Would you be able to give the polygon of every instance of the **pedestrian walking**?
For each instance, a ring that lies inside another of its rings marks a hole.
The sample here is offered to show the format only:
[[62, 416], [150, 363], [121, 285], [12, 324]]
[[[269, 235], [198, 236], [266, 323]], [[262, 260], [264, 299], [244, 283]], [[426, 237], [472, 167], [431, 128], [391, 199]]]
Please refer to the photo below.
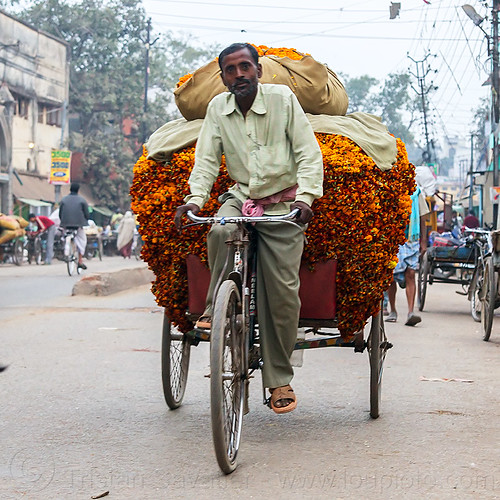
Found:
[[135, 219], [131, 211], [126, 211], [118, 226], [117, 248], [121, 255], [125, 258], [130, 258], [132, 249], [133, 238], [136, 225]]
[[388, 322], [396, 322], [398, 318], [396, 307], [396, 303], [397, 283], [400, 287], [405, 289], [407, 301], [408, 309], [407, 319], [405, 323], [406, 326], [414, 326], [421, 321], [421, 317], [414, 313], [414, 308], [416, 293], [416, 282], [415, 273], [418, 267], [420, 253], [424, 251], [427, 247], [425, 232], [421, 232], [421, 226], [423, 227], [429, 210], [423, 194], [418, 185], [411, 197], [412, 203], [411, 210], [410, 221], [406, 229], [406, 236], [407, 240], [404, 244], [400, 246], [398, 254], [398, 263], [395, 268], [393, 274], [393, 280], [388, 290], [388, 294], [390, 307], [390, 312], [385, 321]]

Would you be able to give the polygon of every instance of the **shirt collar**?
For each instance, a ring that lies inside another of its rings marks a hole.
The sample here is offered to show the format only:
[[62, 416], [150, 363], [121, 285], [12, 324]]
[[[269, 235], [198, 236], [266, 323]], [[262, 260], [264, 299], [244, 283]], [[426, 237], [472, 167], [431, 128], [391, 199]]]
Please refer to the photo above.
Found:
[[[262, 88], [262, 84], [258, 83], [258, 88], [256, 97], [250, 109], [250, 110], [257, 114], [265, 114], [267, 111], [264, 100], [263, 95]], [[227, 93], [229, 94], [227, 98], [226, 103], [223, 110], [222, 109], [222, 114], [229, 115], [234, 112], [237, 112], [241, 114], [239, 107], [236, 102], [236, 99], [233, 93]]]

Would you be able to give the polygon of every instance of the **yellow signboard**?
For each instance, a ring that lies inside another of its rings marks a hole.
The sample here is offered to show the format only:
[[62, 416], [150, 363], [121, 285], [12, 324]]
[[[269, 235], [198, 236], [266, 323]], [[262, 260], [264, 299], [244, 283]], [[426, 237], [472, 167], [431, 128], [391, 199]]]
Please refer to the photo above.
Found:
[[70, 175], [71, 151], [63, 150], [51, 150], [51, 167], [50, 174], [49, 183], [55, 185], [64, 185], [70, 183]]

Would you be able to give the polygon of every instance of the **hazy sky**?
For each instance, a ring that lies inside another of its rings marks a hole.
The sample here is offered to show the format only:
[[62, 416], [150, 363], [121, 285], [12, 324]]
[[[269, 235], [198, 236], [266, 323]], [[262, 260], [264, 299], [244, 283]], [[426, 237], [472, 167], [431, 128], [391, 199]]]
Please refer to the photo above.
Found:
[[[168, 30], [192, 34], [195, 44], [219, 43], [224, 46], [236, 41], [245, 41], [277, 47], [293, 47], [302, 52], [307, 52], [336, 71], [352, 76], [369, 75], [382, 80], [390, 73], [410, 70], [416, 74], [416, 67], [406, 54], [418, 61], [430, 54], [427, 60], [431, 71], [425, 79], [428, 86], [432, 82], [439, 87], [430, 100], [431, 131], [438, 140], [457, 137], [466, 142], [471, 129], [472, 115], [471, 109], [477, 107], [480, 97], [489, 95], [489, 87], [481, 87], [490, 72], [486, 37], [463, 12], [461, 1], [445, 0], [400, 0], [401, 8], [399, 18], [389, 20], [390, 0], [272, 0], [267, 4], [262, 0], [233, 1], [229, 0], [143, 0], [156, 32], [164, 32]], [[490, 14], [482, 1], [468, 0], [483, 17]], [[486, 19], [482, 26], [488, 33], [491, 27]]]

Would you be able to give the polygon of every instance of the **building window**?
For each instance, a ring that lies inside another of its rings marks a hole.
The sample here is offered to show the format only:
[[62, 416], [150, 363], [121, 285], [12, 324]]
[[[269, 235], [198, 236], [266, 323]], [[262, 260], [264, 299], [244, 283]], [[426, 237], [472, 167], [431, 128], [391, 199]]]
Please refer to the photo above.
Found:
[[14, 108], [14, 115], [27, 119], [28, 118], [30, 99], [13, 92], [11, 92], [16, 102]]
[[46, 123], [49, 125], [54, 125], [60, 127], [61, 127], [62, 121], [62, 108], [59, 106], [50, 106], [48, 105], [45, 107], [46, 111]]
[[38, 107], [38, 123], [42, 123], [41, 124], [45, 123], [45, 106], [41, 104], [39, 104]]

